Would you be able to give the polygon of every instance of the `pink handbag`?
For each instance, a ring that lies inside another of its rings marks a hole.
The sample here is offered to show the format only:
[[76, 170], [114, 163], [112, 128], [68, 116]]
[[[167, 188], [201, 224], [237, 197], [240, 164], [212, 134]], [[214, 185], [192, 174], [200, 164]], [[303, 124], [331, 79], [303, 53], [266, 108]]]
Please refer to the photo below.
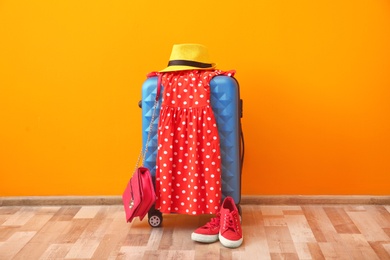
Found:
[[150, 140], [151, 135], [151, 131], [155, 117], [155, 113], [157, 108], [159, 95], [160, 95], [161, 76], [158, 76], [157, 89], [156, 97], [153, 109], [153, 113], [149, 127], [147, 140], [145, 144], [145, 149], [142, 154], [142, 148], [139, 155], [133, 175], [130, 179], [122, 195], [122, 200], [126, 214], [126, 218], [127, 222], [131, 222], [135, 217], [139, 217], [141, 222], [145, 216], [156, 201], [156, 196], [152, 179], [150, 172], [148, 168], [142, 166], [138, 167], [142, 156], [142, 162], [145, 157], [147, 153], [148, 149], [148, 144]]
[[135, 217], [139, 217], [141, 222], [145, 216], [156, 201], [156, 196], [150, 172], [146, 167], [138, 167], [131, 178], [122, 196], [126, 217], [127, 222], [131, 222]]

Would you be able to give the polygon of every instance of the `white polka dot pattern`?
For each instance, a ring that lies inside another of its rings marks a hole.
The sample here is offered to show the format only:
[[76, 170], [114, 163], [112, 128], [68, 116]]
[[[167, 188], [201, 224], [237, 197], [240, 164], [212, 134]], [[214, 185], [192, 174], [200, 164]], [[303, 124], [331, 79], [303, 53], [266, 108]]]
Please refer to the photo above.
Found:
[[221, 161], [218, 131], [216, 123], [210, 103], [210, 92], [209, 83], [213, 76], [225, 74], [219, 70], [191, 70], [166, 73], [162, 74], [162, 83], [164, 90], [159, 120], [156, 180], [156, 192], [157, 196], [156, 207], [163, 213], [175, 213], [196, 215], [203, 214], [215, 214], [219, 209], [221, 198]]

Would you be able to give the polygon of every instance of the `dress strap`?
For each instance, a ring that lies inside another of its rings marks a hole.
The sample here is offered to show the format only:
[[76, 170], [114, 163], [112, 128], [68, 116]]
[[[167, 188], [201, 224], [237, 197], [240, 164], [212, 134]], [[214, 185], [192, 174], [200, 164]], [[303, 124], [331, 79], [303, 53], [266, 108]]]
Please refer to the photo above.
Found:
[[156, 97], [156, 101], [158, 101], [160, 94], [161, 90], [162, 74], [158, 74], [157, 87]]
[[156, 75], [158, 79], [157, 82], [157, 87], [156, 96], [155, 100], [158, 101], [159, 99], [159, 98], [161, 91], [162, 74], [163, 73], [161, 73], [154, 71], [152, 72], [151, 72], [147, 74], [147, 78], [156, 77]]

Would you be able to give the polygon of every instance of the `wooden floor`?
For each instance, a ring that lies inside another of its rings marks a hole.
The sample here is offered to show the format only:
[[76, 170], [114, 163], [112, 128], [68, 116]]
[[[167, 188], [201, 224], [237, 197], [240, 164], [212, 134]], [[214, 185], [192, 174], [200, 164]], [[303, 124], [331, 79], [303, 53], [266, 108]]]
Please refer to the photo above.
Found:
[[208, 221], [209, 216], [164, 215], [163, 228], [150, 228], [146, 219], [142, 221], [137, 220], [130, 224], [126, 223], [122, 207], [118, 205], [112, 206], [58, 206], [22, 207], [10, 206], [0, 207], [0, 259], [162, 259], [298, 259], [390, 259], [390, 206], [374, 205], [326, 205], [278, 206], [242, 205], [244, 241], [241, 247], [234, 249], [225, 248], [218, 242], [211, 244], [202, 244], [191, 241], [190, 236], [193, 230]]

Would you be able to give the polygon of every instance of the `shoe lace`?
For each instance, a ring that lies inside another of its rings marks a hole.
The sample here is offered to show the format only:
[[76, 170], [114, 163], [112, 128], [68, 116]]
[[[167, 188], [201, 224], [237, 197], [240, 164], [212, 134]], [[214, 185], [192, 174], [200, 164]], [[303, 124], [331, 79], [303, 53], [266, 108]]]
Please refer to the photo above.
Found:
[[225, 218], [224, 229], [226, 230], [230, 230], [236, 233], [240, 232], [239, 231], [239, 223], [240, 223], [238, 218], [238, 214], [235, 212], [231, 212], [233, 213], [226, 214]]
[[212, 218], [209, 222], [205, 224], [204, 228], [210, 228], [219, 227], [220, 223], [220, 217], [218, 214], [216, 217]]

